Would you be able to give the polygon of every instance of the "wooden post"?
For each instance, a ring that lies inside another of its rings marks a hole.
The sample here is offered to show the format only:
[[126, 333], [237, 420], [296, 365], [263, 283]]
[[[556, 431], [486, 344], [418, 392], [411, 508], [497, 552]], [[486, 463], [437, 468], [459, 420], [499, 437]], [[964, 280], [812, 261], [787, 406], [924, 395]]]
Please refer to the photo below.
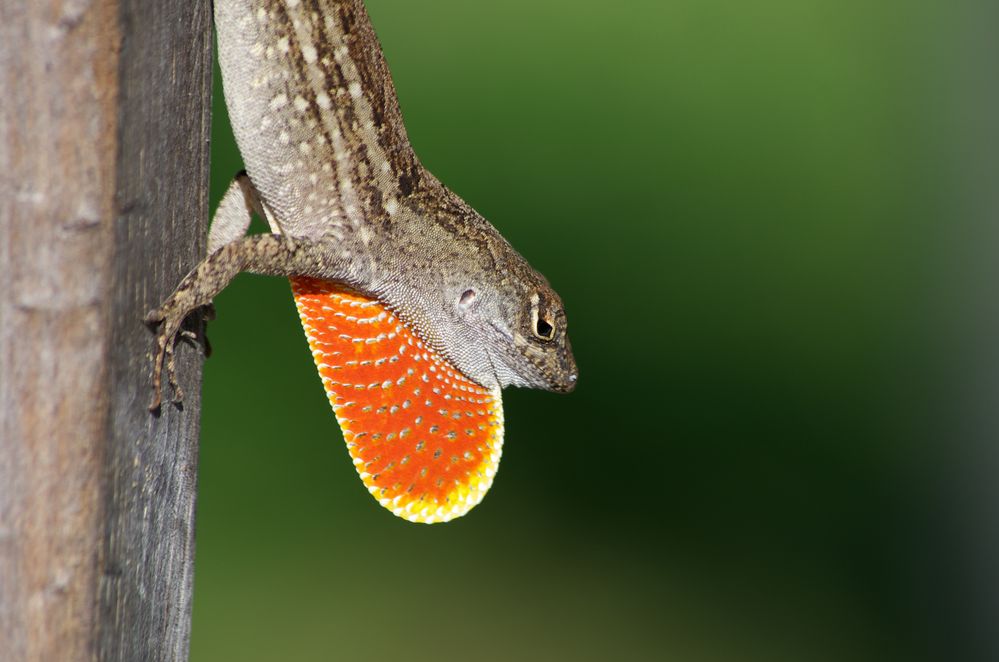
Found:
[[15, 662], [30, 660], [186, 660], [191, 610], [194, 511], [201, 360], [197, 349], [180, 348], [178, 369], [187, 397], [182, 410], [166, 405], [160, 418], [149, 415], [151, 334], [140, 320], [203, 255], [206, 218], [211, 67], [210, 3], [125, 0], [0, 0], [0, 337], [0, 659]]

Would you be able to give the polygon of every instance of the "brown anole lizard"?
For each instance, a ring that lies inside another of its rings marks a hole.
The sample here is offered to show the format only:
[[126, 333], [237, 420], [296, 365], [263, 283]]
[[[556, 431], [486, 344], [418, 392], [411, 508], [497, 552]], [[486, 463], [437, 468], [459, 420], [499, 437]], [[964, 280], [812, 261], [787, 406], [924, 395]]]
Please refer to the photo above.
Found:
[[[361, 0], [215, 0], [214, 10], [224, 91], [231, 122], [246, 169], [230, 186], [214, 216], [209, 236], [209, 254], [146, 319], [158, 328], [154, 368], [154, 409], [159, 407], [163, 367], [177, 400], [181, 397], [174, 376], [173, 348], [185, 317], [211, 301], [239, 272], [291, 277], [296, 303], [323, 383], [363, 482], [384, 507], [411, 521], [436, 522], [459, 517], [479, 502], [492, 482], [504, 440], [500, 388], [511, 385], [566, 392], [575, 388], [577, 370], [566, 333], [566, 318], [559, 295], [489, 223], [422, 166], [409, 144], [388, 68]], [[253, 212], [266, 219], [272, 233], [246, 236]]]

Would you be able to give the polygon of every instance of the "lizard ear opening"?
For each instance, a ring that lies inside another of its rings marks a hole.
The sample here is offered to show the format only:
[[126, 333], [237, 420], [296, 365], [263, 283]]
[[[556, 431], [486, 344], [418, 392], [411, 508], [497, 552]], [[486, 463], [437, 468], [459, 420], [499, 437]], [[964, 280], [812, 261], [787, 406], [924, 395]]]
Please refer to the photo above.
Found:
[[474, 301], [476, 297], [476, 293], [474, 289], [468, 289], [464, 291], [460, 297], [458, 302], [461, 307], [466, 308], [470, 306]]

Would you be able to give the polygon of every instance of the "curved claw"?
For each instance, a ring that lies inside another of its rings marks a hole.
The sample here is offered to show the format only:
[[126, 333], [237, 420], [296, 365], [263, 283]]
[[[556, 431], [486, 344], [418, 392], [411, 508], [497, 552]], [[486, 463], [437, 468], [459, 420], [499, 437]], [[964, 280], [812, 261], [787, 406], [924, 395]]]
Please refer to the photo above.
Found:
[[201, 327], [200, 332], [188, 329], [181, 329], [178, 333], [178, 337], [182, 339], [191, 346], [201, 349], [205, 358], [210, 357], [212, 352], [211, 344], [207, 336], [207, 324], [209, 320], [214, 318], [206, 316], [212, 311], [205, 310], [201, 318]]
[[193, 347], [199, 347], [198, 339], [198, 335], [196, 332], [186, 329], [181, 329], [178, 333], [179, 338], [183, 339], [186, 342]]

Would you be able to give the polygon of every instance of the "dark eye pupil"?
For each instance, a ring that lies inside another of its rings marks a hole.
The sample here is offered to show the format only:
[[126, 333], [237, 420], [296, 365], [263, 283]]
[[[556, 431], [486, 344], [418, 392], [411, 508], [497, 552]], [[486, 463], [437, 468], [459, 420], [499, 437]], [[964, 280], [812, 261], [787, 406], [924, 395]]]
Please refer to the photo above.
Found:
[[536, 331], [538, 336], [549, 340], [553, 335], [554, 329], [546, 320], [539, 318], [536, 325]]

